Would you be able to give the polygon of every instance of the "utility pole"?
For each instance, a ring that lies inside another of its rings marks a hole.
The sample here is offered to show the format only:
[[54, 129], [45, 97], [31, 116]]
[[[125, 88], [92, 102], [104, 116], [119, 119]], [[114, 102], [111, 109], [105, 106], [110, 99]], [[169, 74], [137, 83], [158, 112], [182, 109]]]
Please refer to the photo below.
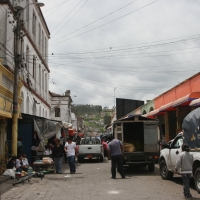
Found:
[[36, 2], [27, 4], [25, 7], [22, 7], [23, 2], [19, 0], [17, 1], [16, 1], [14, 6], [16, 22], [16, 26], [14, 30], [14, 60], [15, 64], [14, 75], [13, 96], [13, 106], [12, 125], [12, 151], [11, 149], [12, 156], [16, 156], [17, 154], [17, 149], [18, 129], [18, 122], [19, 112], [18, 99], [19, 93], [18, 95], [19, 76], [19, 69], [21, 65], [22, 60], [21, 55], [20, 48], [21, 30], [22, 30], [21, 26], [22, 26], [20, 17], [22, 13], [27, 6], [31, 4], [34, 4], [40, 7], [44, 6], [44, 3]]
[[20, 35], [21, 27], [20, 16], [23, 9], [16, 9], [16, 27], [14, 31], [14, 55], [15, 53], [14, 60], [15, 64], [14, 75], [13, 95], [13, 106], [12, 125], [12, 156], [17, 156], [17, 147], [18, 129], [18, 120], [19, 114], [18, 99], [18, 95], [19, 69], [21, 65], [21, 61], [20, 42]]

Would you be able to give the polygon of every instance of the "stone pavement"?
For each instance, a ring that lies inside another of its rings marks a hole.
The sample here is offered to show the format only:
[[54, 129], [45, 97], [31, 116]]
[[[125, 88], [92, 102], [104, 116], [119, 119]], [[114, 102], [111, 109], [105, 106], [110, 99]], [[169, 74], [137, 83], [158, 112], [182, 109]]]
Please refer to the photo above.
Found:
[[[158, 165], [154, 173], [150, 173], [147, 169], [141, 169], [127, 170], [126, 173], [127, 178], [122, 180], [118, 174], [116, 179], [111, 179], [110, 166], [110, 161], [104, 160], [104, 162], [100, 163], [96, 161], [86, 161], [77, 166], [77, 173], [71, 175], [69, 172], [68, 164], [63, 164], [63, 174], [49, 174], [45, 175], [44, 179], [34, 178], [28, 183], [12, 186], [12, 181], [7, 182], [1, 186], [2, 189], [1, 200], [9, 200], [13, 199], [24, 200], [34, 200], [38, 199], [45, 200], [111, 200], [179, 200], [184, 199], [182, 193], [182, 183], [181, 179], [178, 175], [171, 181], [162, 180], [159, 174]], [[193, 181], [191, 181], [191, 188], [192, 195], [197, 198], [193, 199], [200, 199], [200, 195], [195, 191]]]

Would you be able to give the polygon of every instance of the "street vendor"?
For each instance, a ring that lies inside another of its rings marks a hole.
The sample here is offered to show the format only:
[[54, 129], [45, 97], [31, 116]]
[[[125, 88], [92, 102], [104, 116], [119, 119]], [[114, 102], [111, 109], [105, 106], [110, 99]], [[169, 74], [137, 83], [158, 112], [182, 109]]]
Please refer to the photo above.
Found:
[[28, 167], [29, 165], [29, 163], [25, 153], [22, 155], [22, 159], [23, 165]]
[[7, 164], [7, 169], [13, 169], [15, 167], [17, 158], [16, 156], [12, 156], [9, 160]]
[[18, 154], [18, 159], [16, 161], [16, 171], [22, 172], [22, 170], [27, 172], [28, 168], [28, 166], [23, 164], [23, 158], [21, 154], [19, 156]]

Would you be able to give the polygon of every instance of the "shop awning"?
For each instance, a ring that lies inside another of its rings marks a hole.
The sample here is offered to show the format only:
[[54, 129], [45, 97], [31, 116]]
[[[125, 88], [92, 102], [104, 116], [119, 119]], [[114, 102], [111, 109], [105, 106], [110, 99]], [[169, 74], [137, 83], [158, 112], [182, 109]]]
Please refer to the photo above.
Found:
[[172, 105], [174, 107], [181, 105], [189, 105], [191, 101], [196, 99], [200, 98], [200, 92], [194, 92], [192, 93], [187, 95], [174, 101]]
[[190, 106], [200, 106], [200, 98], [199, 98], [197, 99], [196, 99], [192, 101], [191, 100]]
[[172, 106], [173, 102], [171, 102], [169, 103], [164, 105], [159, 108], [159, 112], [165, 111], [169, 110], [173, 108]]

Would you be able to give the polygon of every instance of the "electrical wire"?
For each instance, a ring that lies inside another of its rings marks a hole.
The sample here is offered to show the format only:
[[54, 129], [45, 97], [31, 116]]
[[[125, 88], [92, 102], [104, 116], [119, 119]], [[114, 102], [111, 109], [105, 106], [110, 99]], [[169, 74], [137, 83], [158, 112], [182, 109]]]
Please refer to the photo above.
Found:
[[[54, 31], [56, 27], [57, 28], [69, 15], [70, 15], [76, 7], [80, 4], [82, 0], [81, 0], [77, 3], [79, 4], [76, 4], [76, 6], [63, 18], [64, 19], [60, 21], [51, 31]], [[58, 32], [55, 33], [55, 34], [56, 35]]]
[[[104, 83], [99, 81], [83, 77], [84, 76], [80, 76], [73, 73], [71, 73], [65, 70], [58, 68], [56, 68], [60, 70], [58, 71], [68, 72], [66, 73], [71, 74], [77, 77], [88, 80], [89, 81], [84, 81], [87, 82], [91, 83], [91, 81], [96, 82], [98, 83], [96, 83], [92, 83], [95, 84], [99, 83], [99, 84], [103, 85], [107, 87], [113, 88], [115, 87], [123, 89], [132, 90], [152, 90], [160, 88], [158, 87], [159, 88], [151, 87], [126, 87], [119, 85], [111, 85], [110, 83], [106, 83], [104, 81]], [[64, 74], [62, 74], [58, 73], [56, 69], [53, 69], [54, 73], [55, 73], [62, 76], [62, 75], [66, 75]], [[74, 78], [67, 75], [65, 76], [67, 76], [73, 79]]]
[[86, 27], [99, 21], [117, 12], [130, 5], [136, 2], [138, 0], [135, 0], [133, 1], [128, 4], [127, 4], [124, 6], [106, 15], [88, 24], [78, 29], [77, 29], [74, 31], [66, 35], [61, 37], [58, 39], [51, 41], [53, 42], [65, 37], [82, 29]]
[[125, 17], [133, 13], [146, 7], [151, 5], [152, 4], [156, 3], [156, 2], [160, 0], [156, 0], [148, 4], [146, 4], [146, 5], [135, 10], [124, 15], [113, 20], [101, 25], [89, 30], [74, 36], [66, 39], [64, 40], [62, 40], [52, 44], [50, 44], [50, 46], [58, 44], [64, 41], [66, 41], [74, 38], [87, 33], [97, 29], [98, 28], [102, 27], [113, 22]]

